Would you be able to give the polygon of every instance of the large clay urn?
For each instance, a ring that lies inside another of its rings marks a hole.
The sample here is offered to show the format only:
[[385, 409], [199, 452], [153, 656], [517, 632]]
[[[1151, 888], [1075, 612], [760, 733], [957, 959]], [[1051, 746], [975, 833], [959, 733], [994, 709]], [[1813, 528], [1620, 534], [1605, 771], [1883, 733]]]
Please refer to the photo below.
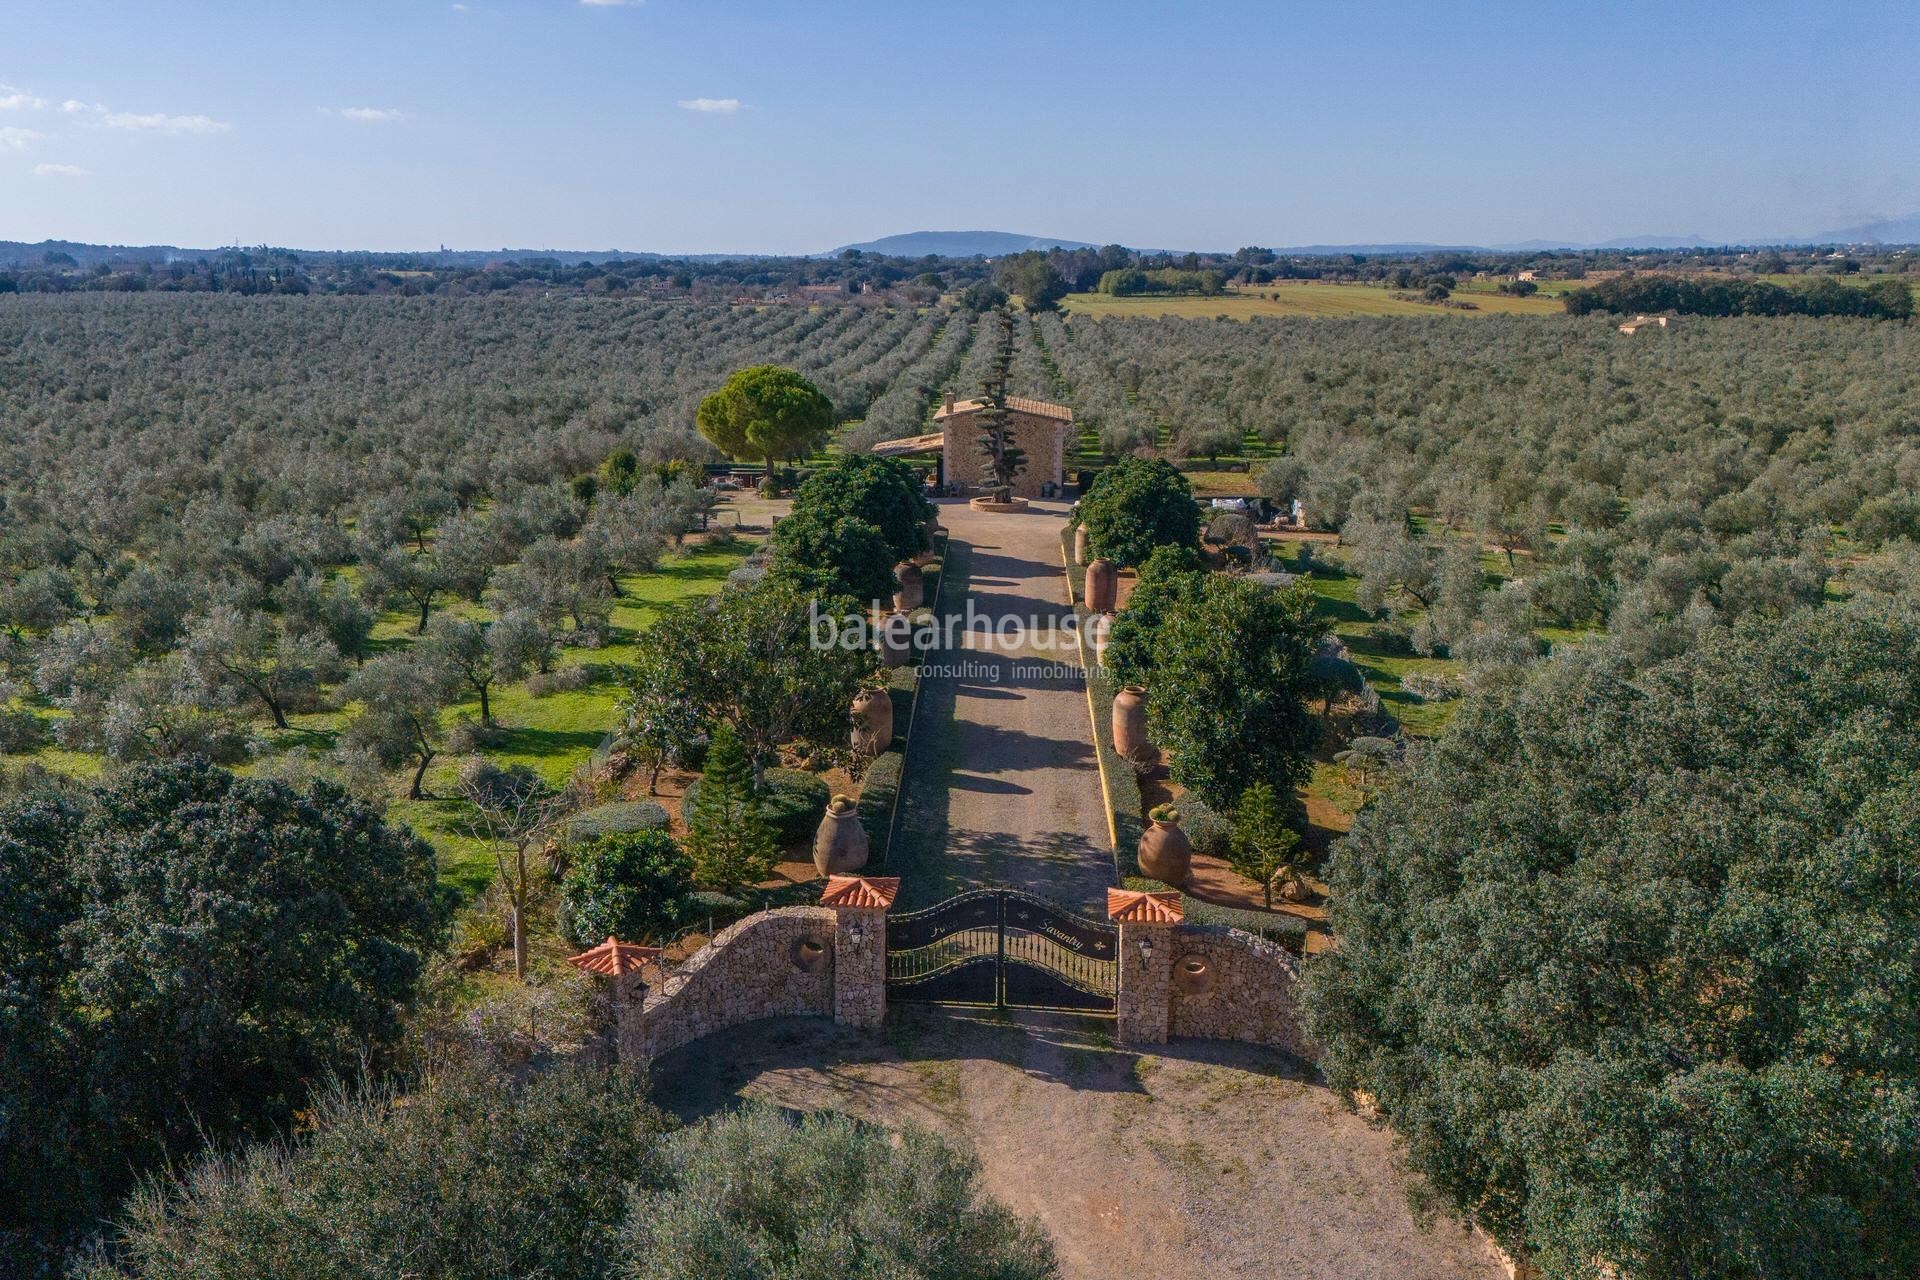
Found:
[[1090, 551], [1090, 539], [1088, 531], [1085, 525], [1080, 525], [1075, 528], [1073, 547], [1074, 562], [1084, 565], [1088, 562]]
[[912, 627], [910, 618], [905, 612], [895, 611], [881, 618], [878, 628], [879, 650], [883, 665], [890, 669], [905, 666], [912, 660]]
[[1127, 685], [1116, 694], [1111, 711], [1111, 727], [1116, 753], [1130, 761], [1140, 761], [1155, 753], [1148, 739], [1146, 711], [1146, 691], [1139, 685]]
[[918, 608], [925, 602], [924, 573], [919, 566], [910, 561], [905, 561], [895, 567], [895, 575], [898, 585], [893, 597], [896, 609], [906, 611]]
[[884, 688], [862, 689], [853, 699], [851, 708], [852, 744], [855, 751], [867, 756], [876, 756], [887, 749], [893, 736], [893, 707], [889, 691]]
[[1178, 810], [1162, 807], [1156, 809], [1149, 815], [1150, 825], [1141, 838], [1138, 848], [1138, 863], [1142, 874], [1174, 887], [1184, 886], [1190, 874], [1191, 848], [1188, 837], [1180, 825]]
[[1112, 613], [1115, 608], [1117, 593], [1117, 569], [1111, 561], [1103, 558], [1095, 558], [1086, 566], [1085, 583], [1086, 606], [1090, 611], [1098, 613]]
[[817, 830], [813, 848], [813, 861], [818, 872], [823, 876], [853, 872], [865, 866], [869, 856], [869, 837], [859, 817], [857, 801], [841, 794], [831, 800]]

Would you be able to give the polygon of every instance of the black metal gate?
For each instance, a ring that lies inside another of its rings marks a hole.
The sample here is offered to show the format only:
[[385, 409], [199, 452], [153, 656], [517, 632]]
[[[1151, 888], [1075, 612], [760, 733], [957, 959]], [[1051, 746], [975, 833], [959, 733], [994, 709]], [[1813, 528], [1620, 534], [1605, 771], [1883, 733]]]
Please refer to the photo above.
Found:
[[1111, 923], [1083, 918], [1041, 898], [1005, 888], [969, 891], [922, 911], [890, 916], [887, 925], [887, 999], [1002, 1008], [1045, 1009], [1111, 1015], [1115, 1009], [1117, 982], [1117, 929]]

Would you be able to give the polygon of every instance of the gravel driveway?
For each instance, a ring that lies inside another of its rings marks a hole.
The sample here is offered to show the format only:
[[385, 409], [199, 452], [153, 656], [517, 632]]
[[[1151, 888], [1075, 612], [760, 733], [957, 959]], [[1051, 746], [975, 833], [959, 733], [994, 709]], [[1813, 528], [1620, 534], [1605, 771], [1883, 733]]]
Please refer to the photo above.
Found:
[[[1091, 742], [1085, 688], [1077, 667], [1077, 649], [1050, 651], [969, 630], [959, 648], [933, 657], [921, 684], [899, 836], [888, 870], [903, 877], [903, 907], [927, 906], [964, 889], [992, 884], [1024, 888], [1104, 918], [1105, 890], [1114, 883], [1106, 810]], [[1019, 515], [979, 513], [963, 503], [942, 503], [939, 517], [949, 531], [949, 579], [965, 575], [976, 619], [996, 629], [1003, 619], [1045, 625], [1073, 617], [1065, 598], [1060, 550], [1065, 504], [1036, 502], [1029, 512]], [[964, 615], [968, 598], [943, 592], [942, 612]]]

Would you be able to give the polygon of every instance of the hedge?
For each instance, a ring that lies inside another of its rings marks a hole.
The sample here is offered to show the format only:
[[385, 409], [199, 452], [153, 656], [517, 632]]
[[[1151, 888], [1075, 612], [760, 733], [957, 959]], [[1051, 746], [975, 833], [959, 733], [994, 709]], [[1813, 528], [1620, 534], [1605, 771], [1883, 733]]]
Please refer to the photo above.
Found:
[[[920, 676], [920, 664], [928, 655], [923, 651], [916, 654], [916, 662], [887, 671], [888, 689], [893, 704], [894, 732], [889, 748], [868, 764], [862, 779], [859, 806], [860, 819], [869, 836], [869, 871], [878, 872], [886, 868], [904, 776]], [[926, 606], [938, 619], [949, 537], [944, 529], [934, 541], [935, 559], [923, 568]]]
[[566, 821], [562, 830], [563, 839], [568, 843], [576, 843], [605, 834], [668, 829], [670, 821], [668, 812], [661, 805], [646, 801], [624, 801], [603, 804], [574, 815]]
[[[1185, 922], [1194, 924], [1227, 926], [1261, 937], [1282, 946], [1297, 955], [1304, 953], [1306, 935], [1310, 930], [1309, 922], [1303, 918], [1282, 913], [1271, 913], [1224, 906], [1204, 901], [1182, 892], [1182, 899]], [[1171, 891], [1171, 886], [1150, 877], [1134, 874], [1125, 877], [1122, 882], [1125, 888], [1149, 892]]]

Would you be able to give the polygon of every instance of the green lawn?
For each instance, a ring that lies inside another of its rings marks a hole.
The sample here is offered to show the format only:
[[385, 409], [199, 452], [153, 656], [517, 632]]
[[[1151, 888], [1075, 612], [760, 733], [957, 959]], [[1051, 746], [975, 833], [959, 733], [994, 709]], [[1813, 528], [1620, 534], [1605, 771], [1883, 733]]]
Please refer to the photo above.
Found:
[[1332, 629], [1348, 647], [1352, 659], [1370, 685], [1379, 693], [1384, 708], [1413, 736], [1431, 736], [1440, 732], [1451, 718], [1456, 702], [1425, 702], [1402, 690], [1401, 681], [1409, 674], [1458, 675], [1464, 665], [1451, 659], [1431, 658], [1389, 652], [1378, 636], [1383, 622], [1372, 618], [1355, 601], [1359, 578], [1323, 566], [1314, 568], [1308, 580], [1319, 601], [1322, 613], [1332, 621]]

